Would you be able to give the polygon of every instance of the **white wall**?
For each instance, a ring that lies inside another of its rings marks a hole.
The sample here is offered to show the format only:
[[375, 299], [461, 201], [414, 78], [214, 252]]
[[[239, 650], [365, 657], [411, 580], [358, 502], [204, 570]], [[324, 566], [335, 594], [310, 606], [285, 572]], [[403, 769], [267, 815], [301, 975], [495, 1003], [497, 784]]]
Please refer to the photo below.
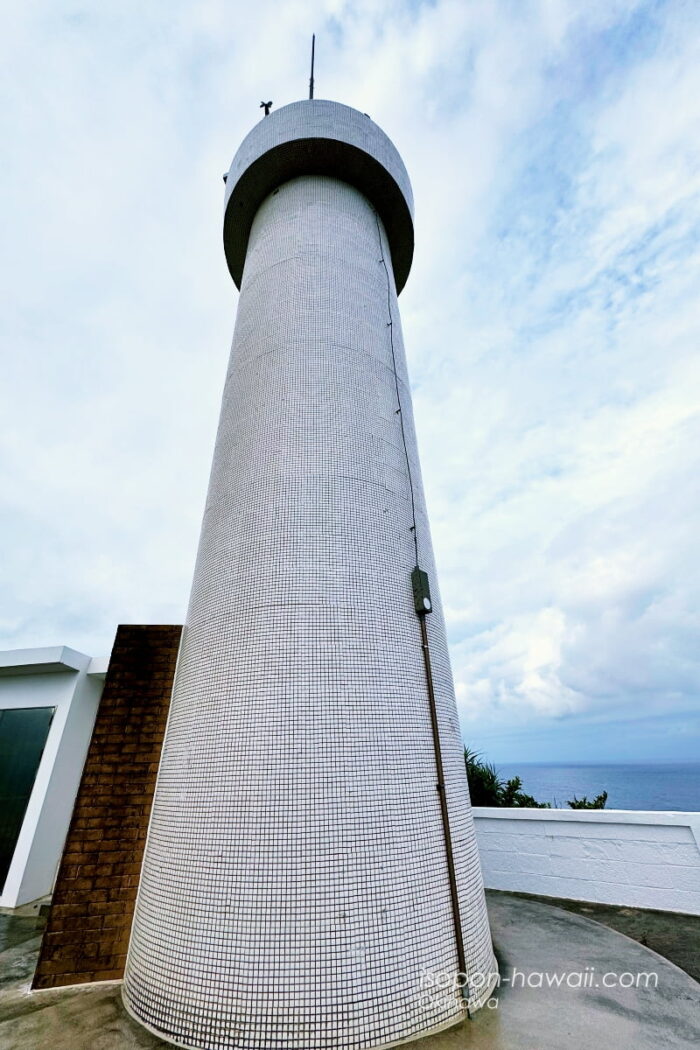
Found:
[[617, 811], [594, 811], [475, 808], [474, 813], [481, 861], [486, 887], [612, 904], [700, 914], [700, 813]]
[[15, 908], [46, 895], [51, 892], [73, 809], [103, 685], [104, 667], [93, 668], [89, 657], [65, 648], [22, 650], [0, 653], [0, 708], [55, 707], [55, 712], [6, 881], [0, 897], [0, 907]]

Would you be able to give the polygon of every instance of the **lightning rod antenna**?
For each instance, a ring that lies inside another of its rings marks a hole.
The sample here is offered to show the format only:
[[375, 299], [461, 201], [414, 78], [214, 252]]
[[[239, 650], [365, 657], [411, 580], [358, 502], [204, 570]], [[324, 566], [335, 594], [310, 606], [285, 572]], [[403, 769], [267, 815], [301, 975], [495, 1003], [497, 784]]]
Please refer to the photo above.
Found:
[[314, 94], [314, 71], [315, 49], [315, 34], [312, 34], [311, 64], [311, 72], [309, 84], [309, 99], [313, 100]]

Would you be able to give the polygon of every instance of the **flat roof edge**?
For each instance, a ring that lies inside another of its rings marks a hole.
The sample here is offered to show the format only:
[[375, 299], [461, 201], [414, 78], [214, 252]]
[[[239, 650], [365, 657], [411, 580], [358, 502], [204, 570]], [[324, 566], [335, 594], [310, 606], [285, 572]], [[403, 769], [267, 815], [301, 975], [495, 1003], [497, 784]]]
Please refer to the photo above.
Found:
[[62, 672], [78, 672], [86, 670], [91, 662], [91, 657], [65, 646], [53, 646], [0, 651], [0, 677], [15, 675], [21, 675]]

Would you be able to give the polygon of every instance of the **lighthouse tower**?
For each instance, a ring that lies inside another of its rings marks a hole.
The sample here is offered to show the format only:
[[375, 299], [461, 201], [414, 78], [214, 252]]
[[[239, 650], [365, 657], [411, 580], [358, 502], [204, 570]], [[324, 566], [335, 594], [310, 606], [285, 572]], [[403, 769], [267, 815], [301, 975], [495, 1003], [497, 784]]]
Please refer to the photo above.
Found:
[[195, 572], [150, 824], [123, 990], [126, 1007], [145, 1026], [181, 1047], [253, 1050], [346, 1050], [388, 1046], [457, 1023], [486, 1000], [495, 972], [444, 628], [422, 486], [397, 298], [408, 277], [413, 251], [412, 194], [404, 166], [393, 144], [368, 116], [330, 101], [310, 100], [288, 105], [263, 118], [242, 143], [227, 176], [224, 240], [228, 265], [240, 298]]

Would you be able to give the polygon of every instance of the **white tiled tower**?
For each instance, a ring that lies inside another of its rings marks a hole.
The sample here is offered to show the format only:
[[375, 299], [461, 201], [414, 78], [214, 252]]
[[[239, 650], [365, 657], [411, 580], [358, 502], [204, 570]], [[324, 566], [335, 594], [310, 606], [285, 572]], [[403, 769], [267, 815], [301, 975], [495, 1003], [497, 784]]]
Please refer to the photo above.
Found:
[[[397, 300], [408, 275], [413, 249], [412, 198], [406, 170], [392, 143], [366, 115], [332, 102], [303, 100], [264, 117], [242, 143], [227, 178], [224, 248], [240, 299], [189, 610], [155, 796], [124, 985], [126, 1007], [141, 1022], [181, 1047], [253, 1050], [321, 1050], [386, 1046], [456, 1023], [485, 1000], [495, 973], [447, 648], [422, 488]], [[417, 562], [431, 581], [433, 611], [417, 616], [411, 577]]]

